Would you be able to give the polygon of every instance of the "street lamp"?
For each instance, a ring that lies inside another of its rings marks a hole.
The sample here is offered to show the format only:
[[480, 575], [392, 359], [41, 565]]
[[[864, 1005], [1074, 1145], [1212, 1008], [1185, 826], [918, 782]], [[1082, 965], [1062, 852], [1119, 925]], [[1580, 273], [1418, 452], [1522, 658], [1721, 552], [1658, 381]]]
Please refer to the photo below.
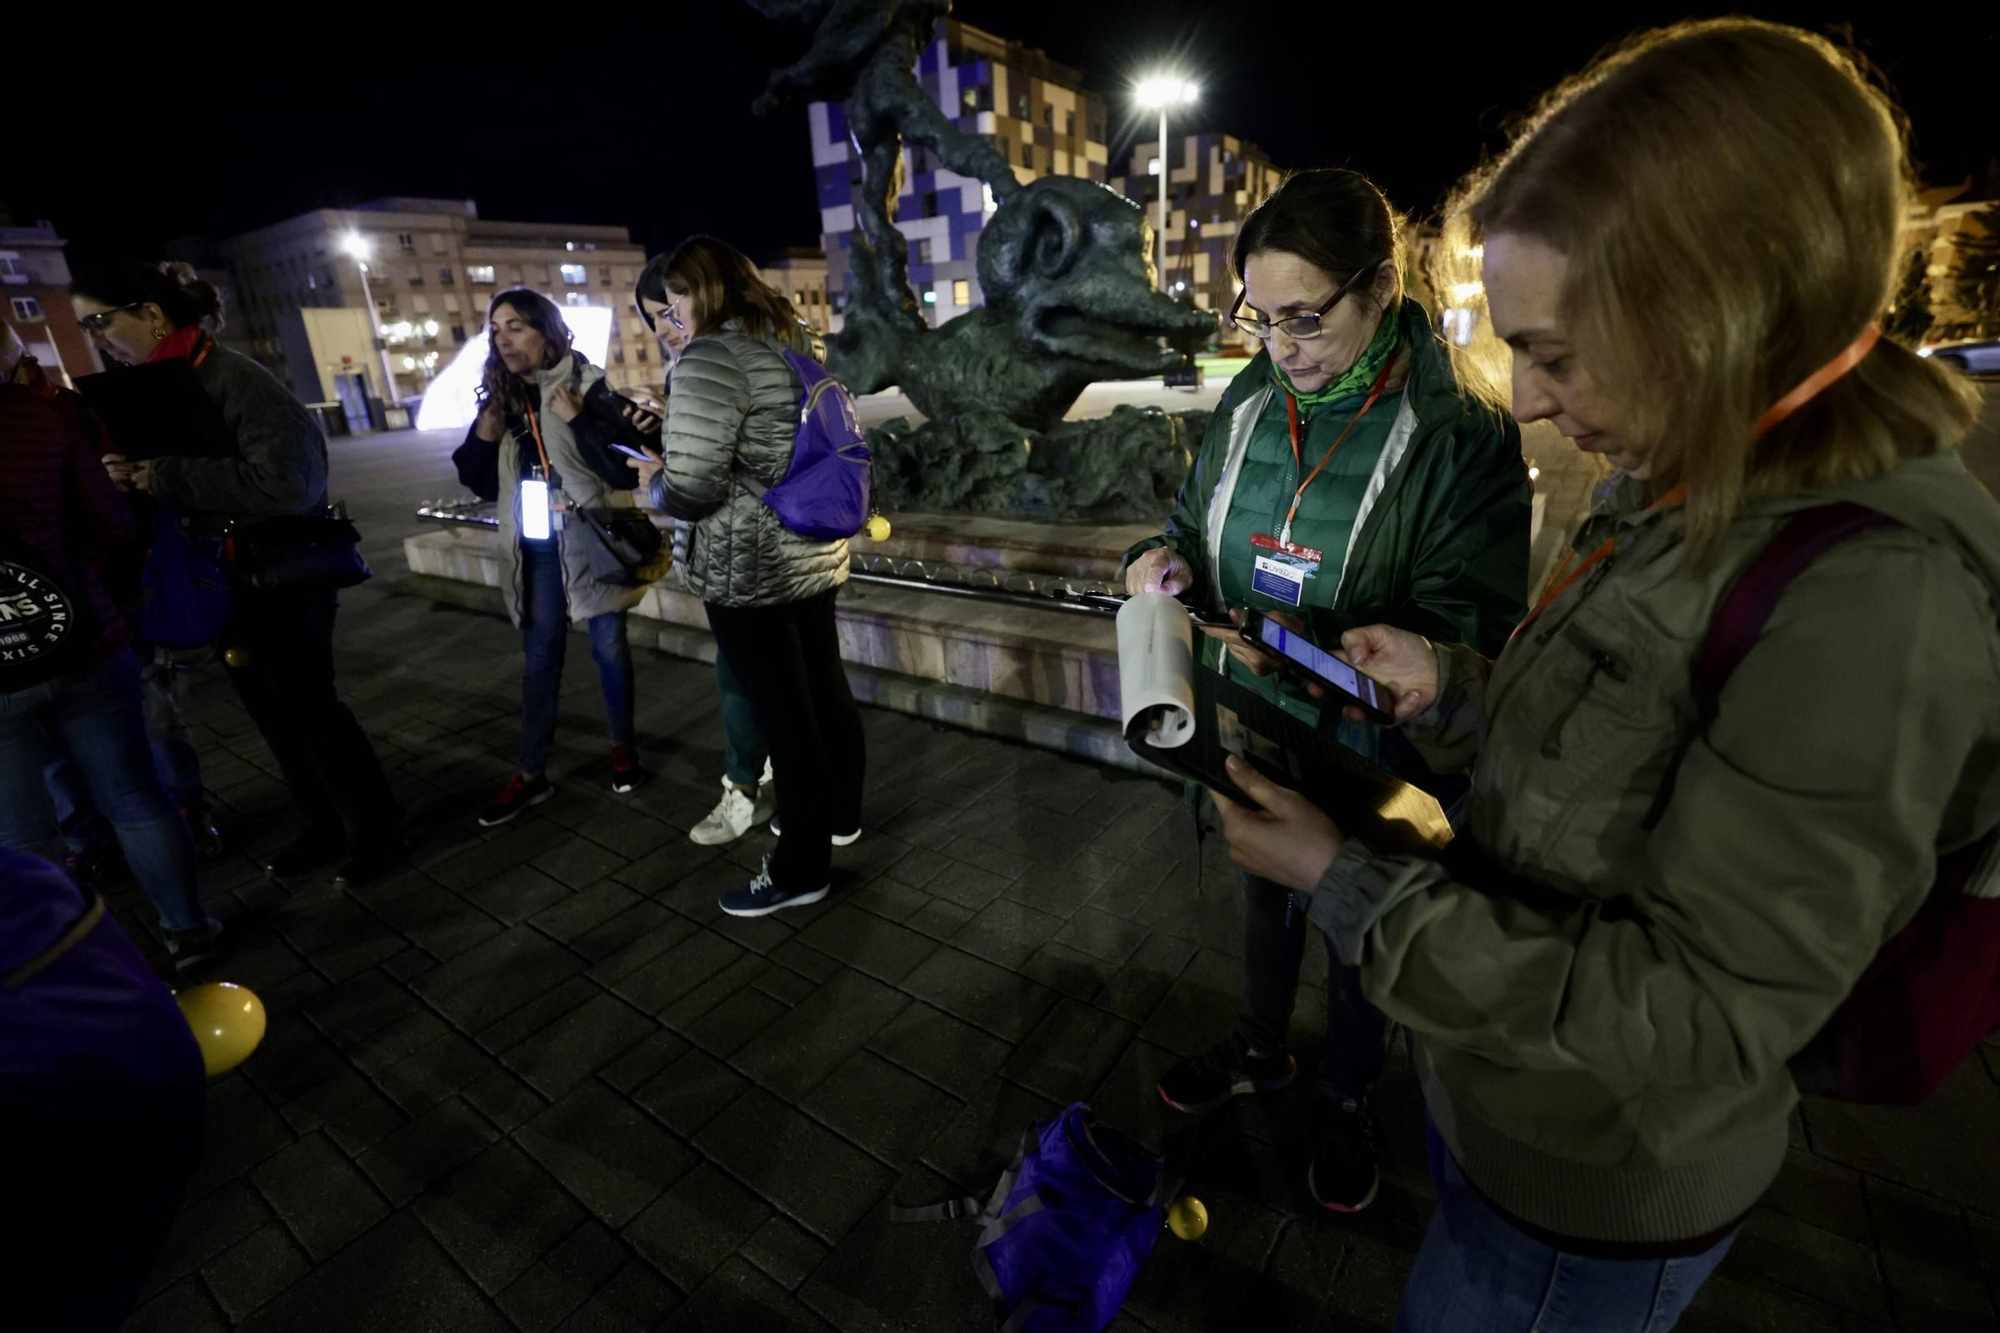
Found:
[[394, 403], [396, 388], [393, 368], [385, 339], [377, 327], [378, 316], [368, 278], [369, 267], [366, 261], [372, 250], [371, 241], [357, 232], [350, 231], [341, 239], [340, 248], [356, 260], [360, 275], [362, 290], [370, 328], [378, 331], [375, 340], [385, 378], [383, 397], [385, 415], [384, 428], [388, 425], [386, 417], [388, 407]]
[[1192, 103], [1199, 96], [1195, 83], [1179, 76], [1162, 74], [1141, 80], [1134, 91], [1140, 106], [1159, 111], [1159, 145], [1158, 168], [1160, 177], [1158, 211], [1158, 281], [1162, 292], [1167, 289], [1167, 229], [1168, 223], [1167, 194], [1169, 178], [1168, 139], [1168, 114], [1171, 107]]

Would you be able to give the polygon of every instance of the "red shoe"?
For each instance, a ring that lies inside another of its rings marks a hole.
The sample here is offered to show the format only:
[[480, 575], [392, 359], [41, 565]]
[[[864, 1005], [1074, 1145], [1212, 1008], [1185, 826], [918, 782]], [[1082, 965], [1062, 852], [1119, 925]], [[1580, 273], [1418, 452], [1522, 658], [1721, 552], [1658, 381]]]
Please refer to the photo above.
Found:
[[204, 862], [212, 861], [222, 853], [222, 843], [219, 831], [205, 810], [186, 808], [181, 812], [193, 839], [199, 859]]
[[477, 818], [480, 826], [491, 827], [508, 822], [530, 806], [546, 801], [553, 795], [553, 788], [544, 777], [539, 776], [532, 778], [516, 773], [503, 787], [493, 802], [483, 809]]
[[635, 749], [629, 745], [615, 745], [611, 753], [611, 788], [614, 793], [622, 794], [631, 792], [644, 782], [645, 774], [638, 761]]

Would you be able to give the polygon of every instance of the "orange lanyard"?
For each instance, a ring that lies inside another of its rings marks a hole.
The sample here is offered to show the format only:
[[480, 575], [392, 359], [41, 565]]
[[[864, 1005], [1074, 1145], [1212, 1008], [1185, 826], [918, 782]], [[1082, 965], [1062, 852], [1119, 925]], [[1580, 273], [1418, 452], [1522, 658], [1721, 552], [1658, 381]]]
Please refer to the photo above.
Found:
[[[1594, 567], [1612, 554], [1617, 538], [1615, 534], [1603, 542], [1585, 559], [1572, 565], [1574, 553], [1551, 575], [1549, 583], [1541, 597], [1512, 633], [1509, 642], [1538, 617], [1568, 589]], [[1686, 500], [1687, 487], [1683, 484], [1676, 486], [1653, 502], [1644, 512], [1648, 513], [1677, 506]]]
[[524, 394], [524, 407], [531, 427], [531, 431], [544, 468], [544, 479], [548, 480], [553, 473], [553, 469], [543, 442], [534, 405]]
[[[1393, 356], [1384, 365], [1363, 405], [1342, 431], [1310, 474], [1302, 479], [1296, 490], [1280, 534], [1281, 542], [1290, 545], [1292, 528], [1304, 494], [1348, 436], [1381, 397], [1389, 377], [1399, 358]], [[1291, 448], [1294, 454], [1296, 467], [1303, 468], [1300, 422], [1296, 399], [1287, 388], [1285, 392]]]
[[201, 342], [189, 359], [191, 368], [199, 368], [205, 361], [211, 353], [215, 345], [213, 339], [204, 334]]

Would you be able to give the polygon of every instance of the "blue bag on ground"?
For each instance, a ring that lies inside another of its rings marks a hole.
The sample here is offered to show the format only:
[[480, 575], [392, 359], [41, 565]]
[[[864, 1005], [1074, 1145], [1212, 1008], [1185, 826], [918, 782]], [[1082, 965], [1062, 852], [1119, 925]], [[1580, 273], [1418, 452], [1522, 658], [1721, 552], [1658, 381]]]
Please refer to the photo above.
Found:
[[761, 495], [787, 529], [814, 540], [833, 541], [854, 536], [870, 515], [872, 452], [864, 440], [851, 394], [819, 364], [803, 354], [788, 350], [782, 353], [803, 384], [799, 418], [790, 465], [784, 478]]
[[144, 641], [165, 648], [195, 648], [214, 644], [231, 611], [231, 580], [221, 541], [190, 534], [180, 514], [170, 505], [162, 503], [158, 509], [153, 541], [144, 561], [138, 604], [133, 619], [133, 628]]
[[970, 1217], [983, 1226], [972, 1255], [975, 1271], [993, 1302], [1001, 1333], [1095, 1333], [1112, 1322], [1162, 1230], [1165, 1208], [1180, 1184], [1157, 1156], [1126, 1137], [1093, 1122], [1086, 1104], [1076, 1102], [1054, 1118], [1035, 1125], [987, 1201], [968, 1197], [925, 1207], [891, 1209], [891, 1219], [902, 1223]]

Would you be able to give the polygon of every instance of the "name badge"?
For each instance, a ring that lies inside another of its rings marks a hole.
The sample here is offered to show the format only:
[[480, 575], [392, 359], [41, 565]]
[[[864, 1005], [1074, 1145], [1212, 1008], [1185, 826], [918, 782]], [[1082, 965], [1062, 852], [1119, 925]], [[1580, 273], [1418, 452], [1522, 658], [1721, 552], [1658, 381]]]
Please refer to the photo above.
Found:
[[1292, 607], [1302, 606], [1305, 581], [1316, 576], [1324, 556], [1320, 550], [1281, 540], [1274, 536], [1258, 533], [1251, 536], [1254, 560], [1251, 590]]

